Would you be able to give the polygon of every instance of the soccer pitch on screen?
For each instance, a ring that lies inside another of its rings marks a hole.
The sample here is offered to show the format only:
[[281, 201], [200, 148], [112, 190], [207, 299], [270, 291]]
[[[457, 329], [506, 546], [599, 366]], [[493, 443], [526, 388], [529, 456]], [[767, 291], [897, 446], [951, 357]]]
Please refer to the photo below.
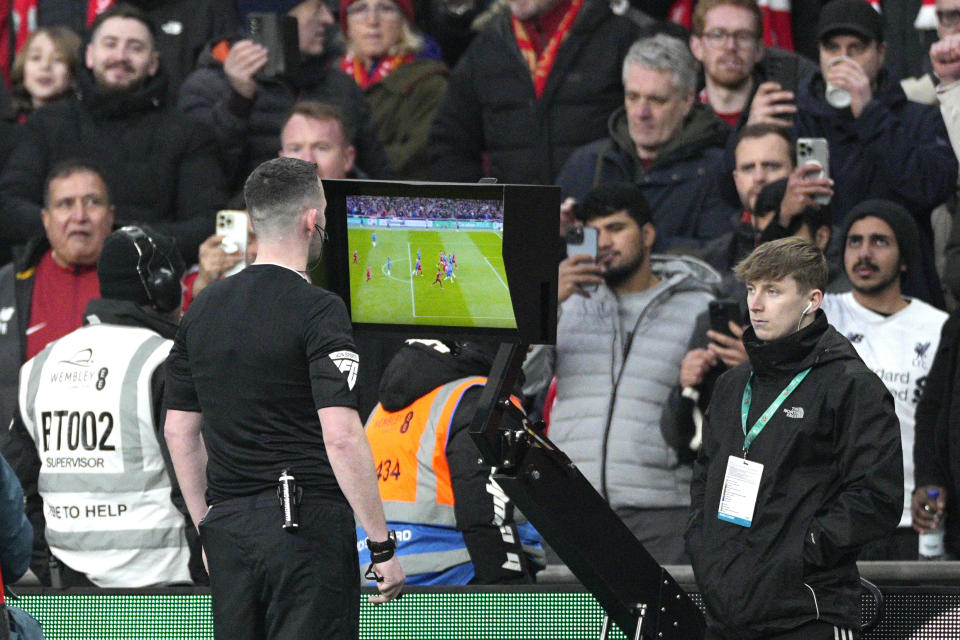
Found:
[[[354, 322], [362, 323], [516, 328], [516, 321], [511, 303], [502, 254], [502, 236], [500, 230], [457, 230], [394, 228], [349, 225], [348, 233], [351, 304]], [[452, 276], [442, 273], [438, 277], [441, 250], [448, 258], [456, 257]], [[422, 276], [415, 272], [418, 249], [422, 257]], [[372, 241], [376, 233], [376, 246]]]

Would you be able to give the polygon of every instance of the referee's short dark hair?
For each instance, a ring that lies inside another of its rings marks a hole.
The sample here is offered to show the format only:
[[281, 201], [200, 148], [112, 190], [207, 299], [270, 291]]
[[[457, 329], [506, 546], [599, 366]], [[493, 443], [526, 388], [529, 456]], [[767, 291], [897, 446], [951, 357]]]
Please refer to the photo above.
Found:
[[620, 211], [626, 211], [629, 216], [635, 220], [640, 227], [647, 223], [652, 223], [652, 218], [649, 203], [638, 186], [632, 183], [622, 182], [612, 182], [599, 185], [585, 195], [582, 202], [575, 210], [577, 218], [585, 223], [596, 218], [609, 216]]
[[317, 164], [293, 158], [280, 157], [260, 164], [249, 176], [244, 187], [244, 198], [256, 232], [260, 234], [269, 234], [274, 231], [287, 228], [306, 209], [320, 206], [324, 201], [324, 193], [317, 172]]

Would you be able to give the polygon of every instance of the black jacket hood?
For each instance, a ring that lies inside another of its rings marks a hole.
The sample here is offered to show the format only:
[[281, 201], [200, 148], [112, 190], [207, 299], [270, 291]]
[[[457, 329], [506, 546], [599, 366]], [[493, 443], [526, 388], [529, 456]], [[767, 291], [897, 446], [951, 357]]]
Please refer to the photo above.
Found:
[[382, 375], [379, 390], [379, 401], [387, 411], [395, 411], [407, 406], [417, 399], [436, 388], [451, 381], [470, 376], [488, 376], [490, 365], [473, 358], [459, 357], [450, 351], [443, 353], [433, 346], [420, 342], [408, 341], [393, 358]]

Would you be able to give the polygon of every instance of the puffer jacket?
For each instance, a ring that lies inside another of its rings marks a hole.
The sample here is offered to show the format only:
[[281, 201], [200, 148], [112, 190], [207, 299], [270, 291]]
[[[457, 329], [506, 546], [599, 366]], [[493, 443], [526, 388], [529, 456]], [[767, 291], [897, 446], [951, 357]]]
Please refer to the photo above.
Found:
[[652, 269], [662, 281], [626, 336], [621, 330], [618, 299], [604, 284], [589, 298], [573, 295], [563, 305], [557, 332], [556, 359], [557, 394], [550, 425], [550, 438], [574, 461], [587, 479], [613, 507], [681, 507], [689, 504], [690, 465], [680, 465], [675, 450], [665, 442], [660, 429], [661, 414], [673, 387], [678, 384], [680, 365], [692, 332], [698, 310], [705, 309], [720, 278], [708, 265], [690, 257], [652, 256]]

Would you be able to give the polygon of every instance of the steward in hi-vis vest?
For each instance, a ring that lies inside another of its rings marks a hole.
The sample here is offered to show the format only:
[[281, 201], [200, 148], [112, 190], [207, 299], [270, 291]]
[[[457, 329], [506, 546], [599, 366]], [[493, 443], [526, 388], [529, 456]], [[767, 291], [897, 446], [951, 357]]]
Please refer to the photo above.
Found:
[[32, 462], [25, 486], [34, 487], [42, 501], [40, 550], [45, 557], [46, 546], [57, 561], [51, 563], [51, 583], [66, 586], [89, 583], [104, 587], [129, 588], [191, 582], [190, 559], [185, 516], [172, 501], [173, 486], [158, 433], [164, 362], [171, 347], [179, 310], [179, 281], [183, 267], [172, 241], [130, 226], [113, 233], [105, 242], [97, 269], [103, 298], [90, 301], [84, 314], [84, 326], [53, 342], [21, 367], [18, 413], [9, 436], [22, 440], [22, 458]]
[[[389, 527], [397, 531], [398, 545], [397, 554], [407, 576], [407, 584], [459, 584], [530, 583], [544, 562], [539, 534], [514, 508], [508, 497], [490, 477], [490, 468], [478, 464], [479, 454], [468, 432], [493, 356], [477, 343], [457, 343], [451, 347], [438, 341], [410, 341], [399, 351], [385, 371], [380, 386], [380, 400], [367, 421], [366, 430], [377, 467], [380, 493]], [[356, 528], [361, 566], [369, 563], [365, 531]]]

